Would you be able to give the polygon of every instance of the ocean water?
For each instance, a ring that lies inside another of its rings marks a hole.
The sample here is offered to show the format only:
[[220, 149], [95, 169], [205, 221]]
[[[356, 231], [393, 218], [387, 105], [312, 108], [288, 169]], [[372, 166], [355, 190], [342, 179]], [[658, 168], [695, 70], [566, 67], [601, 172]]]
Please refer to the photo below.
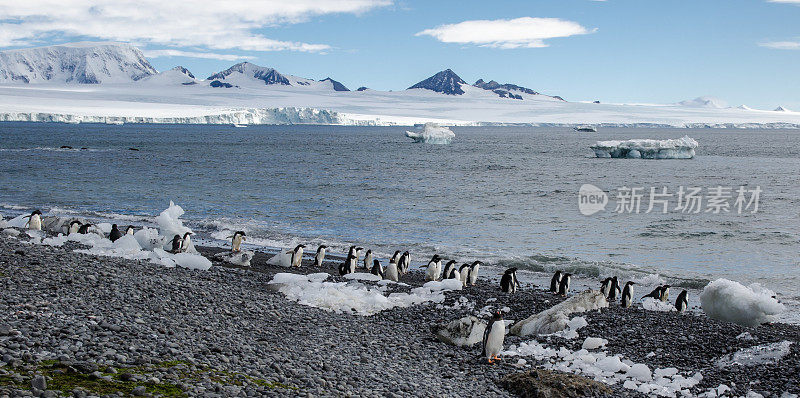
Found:
[[[404, 127], [278, 126], [120, 125], [1, 123], [0, 136], [0, 212], [7, 217], [34, 208], [95, 218], [120, 219], [120, 224], [145, 223], [174, 201], [187, 211], [183, 218], [209, 243], [220, 243], [230, 230], [245, 229], [254, 243], [270, 247], [289, 247], [301, 241], [313, 246], [324, 241], [343, 251], [353, 242], [388, 256], [396, 250], [411, 250], [413, 262], [422, 262], [435, 252], [462, 261], [481, 259], [499, 268], [514, 265], [544, 278], [556, 268], [573, 272], [590, 285], [607, 274], [640, 281], [643, 290], [661, 281], [696, 290], [715, 278], [729, 278], [746, 284], [759, 283], [779, 293], [779, 298], [793, 308], [789, 317], [796, 317], [800, 293], [800, 144], [800, 130], [661, 129], [601, 129], [596, 133], [579, 133], [565, 128], [487, 127], [453, 128], [457, 136], [450, 145], [415, 144], [403, 135]], [[700, 142], [696, 158], [689, 160], [598, 159], [588, 147], [597, 140], [680, 138], [686, 134]], [[583, 184], [598, 186], [610, 196], [606, 210], [587, 217], [579, 211], [578, 192]], [[676, 211], [678, 188], [698, 187], [703, 198], [699, 214]], [[642, 188], [640, 213], [614, 212], [622, 188]], [[729, 212], [707, 212], [707, 200], [714, 187], [730, 188]], [[647, 212], [651, 187], [670, 193], [667, 213]], [[757, 186], [760, 190], [758, 212], [751, 207], [740, 214], [735, 207], [738, 187], [744, 187], [748, 202]]]

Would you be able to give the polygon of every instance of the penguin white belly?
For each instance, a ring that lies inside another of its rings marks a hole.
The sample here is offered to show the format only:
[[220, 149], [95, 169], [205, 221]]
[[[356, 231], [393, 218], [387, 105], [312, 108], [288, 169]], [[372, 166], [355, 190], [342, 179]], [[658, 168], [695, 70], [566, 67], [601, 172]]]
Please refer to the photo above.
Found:
[[196, 252], [196, 250], [193, 244], [189, 235], [187, 235], [183, 240], [181, 247], [181, 251], [186, 252], [192, 253]]
[[396, 263], [390, 262], [388, 266], [386, 268], [384, 272], [384, 279], [390, 280], [396, 282], [400, 281], [399, 280], [398, 268]]
[[373, 257], [371, 253], [368, 253], [370, 254], [365, 255], [363, 262], [365, 270], [366, 269], [370, 269], [370, 268], [372, 265], [373, 261]]
[[469, 279], [469, 283], [474, 286], [475, 284], [476, 286], [477, 276], [478, 278], [479, 265], [476, 265], [468, 274]]
[[469, 270], [467, 269], [463, 270], [465, 271], [460, 272], [460, 278], [459, 278], [462, 283], [463, 286], [466, 286], [468, 282], [469, 278]]
[[315, 264], [321, 266], [324, 260], [324, 258], [326, 254], [326, 250], [324, 249], [320, 249], [316, 255], [315, 258]]
[[301, 248], [296, 251], [296, 254], [293, 255], [292, 260], [292, 267], [300, 267], [302, 263], [303, 249]]
[[504, 340], [505, 334], [505, 322], [501, 320], [493, 323], [492, 328], [489, 333], [486, 340], [486, 353], [487, 359], [491, 359], [499, 354], [503, 347]]
[[429, 281], [435, 281], [437, 278], [438, 271], [435, 264], [431, 264], [427, 267], [426, 274], [426, 279]]
[[41, 217], [37, 214], [35, 214], [30, 217], [29, 224], [29, 229], [41, 231], [42, 227]]
[[242, 241], [242, 237], [237, 235], [237, 236], [234, 237], [232, 241], [232, 251], [239, 251]]

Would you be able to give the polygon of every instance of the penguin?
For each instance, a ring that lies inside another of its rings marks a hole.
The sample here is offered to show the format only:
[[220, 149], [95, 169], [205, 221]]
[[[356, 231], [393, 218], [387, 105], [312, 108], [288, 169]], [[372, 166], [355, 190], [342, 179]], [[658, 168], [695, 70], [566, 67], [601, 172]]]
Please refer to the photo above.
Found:
[[481, 261], [474, 261], [470, 266], [468, 277], [468, 281], [470, 285], [475, 286], [477, 281], [480, 265], [483, 264]]
[[326, 249], [329, 248], [325, 245], [320, 245], [317, 250], [315, 255], [314, 262], [314, 266], [319, 267], [321, 267], [323, 263], [326, 253]]
[[608, 277], [601, 282], [600, 291], [604, 297], [608, 297], [610, 289], [611, 282], [612, 278]]
[[121, 232], [118, 228], [117, 224], [113, 224], [109, 235], [109, 241], [110, 239], [113, 243], [124, 235]]
[[78, 232], [80, 234], [87, 234], [89, 233], [89, 229], [92, 225], [88, 223], [84, 224], [83, 224], [79, 227]]
[[187, 232], [183, 234], [180, 251], [183, 252], [187, 252], [191, 246], [193, 248], [190, 236], [194, 234], [191, 232]]
[[126, 229], [126, 235], [134, 235], [135, 231], [133, 226], [129, 225]]
[[496, 311], [486, 327], [483, 338], [483, 348], [481, 356], [486, 357], [486, 358], [490, 364], [499, 359], [498, 354], [502, 351], [505, 335], [505, 323], [503, 320], [501, 311]]
[[645, 298], [651, 298], [655, 299], [660, 300], [662, 295], [662, 286], [657, 286], [655, 289], [648, 294], [642, 297]]
[[675, 308], [676, 308], [678, 312], [684, 312], [688, 307], [688, 297], [687, 299], [688, 294], [686, 290], [683, 290], [678, 296], [675, 303]]
[[670, 285], [664, 285], [661, 290], [661, 293], [659, 299], [663, 302], [667, 302], [669, 298], [669, 291]]
[[517, 279], [516, 273], [517, 269], [512, 267], [506, 270], [501, 279], [501, 291], [507, 293], [514, 293], [520, 285]]
[[340, 264], [339, 269], [339, 274], [342, 276], [351, 273], [351, 269], [350, 265], [351, 263], [355, 264], [355, 256], [351, 254]]
[[389, 264], [383, 272], [383, 279], [392, 280], [390, 281], [399, 282], [399, 277], [398, 266], [396, 261], [394, 258], [390, 260]]
[[241, 243], [246, 240], [246, 233], [243, 231], [236, 231], [232, 237], [231, 250], [233, 252], [239, 252], [240, 250]]
[[382, 278], [383, 279], [384, 272], [379, 260], [378, 259], [374, 259], [373, 261], [373, 265], [370, 272], [371, 274], [376, 275]]
[[569, 290], [571, 281], [571, 274], [569, 273], [564, 273], [561, 277], [559, 284], [558, 290], [558, 294], [562, 296], [566, 297], [567, 294]]
[[291, 258], [291, 267], [300, 267], [302, 264], [303, 249], [306, 247], [302, 244], [298, 244], [292, 251]]
[[550, 292], [554, 294], [558, 294], [558, 290], [561, 280], [562, 276], [562, 272], [559, 270], [557, 270], [551, 279], [550, 286]]
[[620, 289], [618, 279], [615, 275], [611, 280], [609, 291], [609, 293], [607, 297], [608, 301], [615, 301], [617, 297], [620, 293]]
[[410, 264], [410, 255], [408, 251], [404, 251], [402, 255], [400, 257], [398, 264], [399, 270], [401, 274], [407, 274], [409, 270]]
[[629, 308], [632, 304], [632, 298], [634, 293], [633, 290], [633, 285], [636, 283], [632, 281], [628, 281], [624, 286], [622, 293], [621, 302], [621, 306], [624, 308]]
[[68, 235], [70, 234], [77, 233], [80, 228], [82, 224], [80, 221], [76, 220], [72, 220], [69, 224], [68, 231]]
[[444, 267], [443, 273], [442, 274], [442, 278], [445, 279], [449, 279], [451, 274], [451, 271], [456, 268], [456, 260], [449, 260]]
[[360, 247], [356, 247], [355, 249], [355, 253], [354, 253], [356, 262], [357, 264], [359, 257], [360, 259], [361, 254], [364, 249], [365, 248]]
[[455, 279], [461, 281], [460, 273], [459, 272], [457, 268], [458, 267], [453, 266], [450, 270], [449, 274], [447, 275], [447, 279]]
[[[347, 263], [348, 273], [355, 273], [357, 268], [358, 262], [358, 257], [354, 254], [349, 256], [348, 257], [346, 263]], [[357, 253], [356, 249], [353, 253]]]
[[426, 281], [434, 281], [438, 279], [441, 271], [441, 257], [437, 254], [431, 258], [428, 264], [422, 267], [427, 267], [426, 274]]
[[25, 217], [29, 219], [26, 223], [26, 227], [31, 230], [37, 230], [42, 231], [42, 222], [41, 215], [42, 215], [41, 211], [37, 209], [33, 211], [30, 215]]
[[391, 256], [390, 261], [395, 261], [393, 262], [399, 263], [400, 250], [396, 250], [392, 257]]
[[181, 250], [182, 239], [181, 236], [176, 234], [171, 241], [171, 253], [179, 253]]
[[364, 268], [368, 270], [371, 266], [373, 262], [373, 258], [372, 251], [373, 250], [369, 249], [365, 253], [363, 261]]
[[464, 263], [459, 267], [458, 272], [459, 270], [460, 281], [462, 282], [462, 286], [467, 286], [468, 280], [469, 280], [470, 264], [466, 263]]

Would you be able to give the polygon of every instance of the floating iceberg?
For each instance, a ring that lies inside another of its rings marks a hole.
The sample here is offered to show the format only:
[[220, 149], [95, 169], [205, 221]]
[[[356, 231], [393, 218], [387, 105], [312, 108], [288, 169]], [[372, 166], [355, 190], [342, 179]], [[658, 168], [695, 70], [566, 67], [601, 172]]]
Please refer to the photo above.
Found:
[[426, 123], [422, 128], [422, 130], [417, 132], [406, 131], [406, 136], [414, 140], [414, 142], [419, 142], [431, 144], [450, 144], [455, 135], [449, 128], [440, 126], [434, 123]]
[[599, 141], [590, 147], [595, 153], [597, 157], [604, 158], [632, 158], [655, 159], [692, 159], [695, 155], [695, 150], [698, 146], [697, 141], [685, 135], [683, 138], [677, 139], [660, 140], [642, 139], [635, 139], [624, 141]]
[[717, 279], [706, 286], [700, 296], [701, 307], [707, 315], [712, 318], [735, 323], [746, 326], [754, 326], [771, 321], [773, 316], [782, 313], [785, 307], [775, 297], [775, 293], [757, 284], [753, 284], [747, 287], [737, 282], [724, 279]]

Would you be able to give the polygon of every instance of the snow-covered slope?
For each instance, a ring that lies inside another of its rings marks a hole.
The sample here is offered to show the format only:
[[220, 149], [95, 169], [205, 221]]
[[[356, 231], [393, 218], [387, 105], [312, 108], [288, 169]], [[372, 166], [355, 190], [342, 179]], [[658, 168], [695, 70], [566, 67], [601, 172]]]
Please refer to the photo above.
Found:
[[424, 89], [439, 93], [451, 95], [461, 95], [465, 93], [462, 86], [468, 84], [456, 74], [450, 69], [446, 69], [410, 87], [409, 90], [416, 89]]
[[153, 86], [163, 86], [190, 85], [196, 84], [199, 82], [189, 70], [181, 66], [177, 66], [172, 69], [149, 76], [138, 81], [139, 84]]
[[125, 83], [138, 80], [157, 73], [138, 48], [124, 43], [100, 43], [82, 42], [53, 46], [14, 50], [0, 51], [0, 83], [21, 83], [26, 84], [57, 83], [89, 84], [108, 83]]

